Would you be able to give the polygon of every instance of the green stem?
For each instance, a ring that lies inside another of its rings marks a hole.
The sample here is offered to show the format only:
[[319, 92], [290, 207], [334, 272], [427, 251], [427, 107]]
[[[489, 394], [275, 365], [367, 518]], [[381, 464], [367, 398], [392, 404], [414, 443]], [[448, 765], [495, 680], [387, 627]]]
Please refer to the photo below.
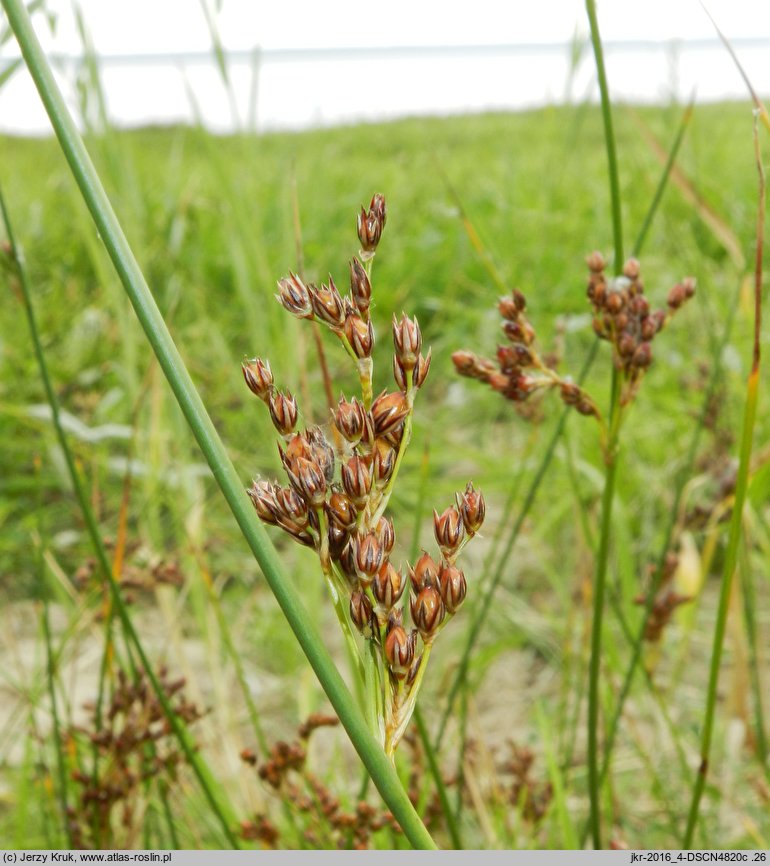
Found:
[[600, 533], [593, 593], [593, 612], [591, 634], [591, 650], [589, 670], [588, 709], [588, 771], [592, 840], [595, 849], [601, 849], [601, 817], [599, 765], [599, 716], [600, 702], [599, 687], [602, 652], [602, 629], [611, 532], [612, 514], [617, 465], [617, 422], [615, 418], [621, 413], [617, 399], [620, 376], [613, 369], [613, 406], [611, 412], [611, 430], [605, 457], [606, 463], [605, 479], [602, 500]]
[[592, 45], [597, 69], [597, 75], [601, 98], [601, 106], [604, 128], [604, 136], [608, 162], [614, 245], [614, 268], [616, 273], [620, 271], [624, 261], [623, 254], [622, 214], [618, 165], [611, 107], [602, 46], [594, 0], [586, 0], [586, 8], [590, 25]]
[[[367, 729], [366, 724], [295, 589], [285, 575], [279, 558], [264, 529], [259, 523], [239, 477], [228, 456], [159, 311], [55, 81], [22, 0], [1, 0], [4, 8], [68, 162], [108, 253], [165, 375], [222, 492], [273, 593], [358, 753], [411, 844], [420, 848], [435, 848], [435, 844], [413, 807], [392, 765]], [[120, 604], [120, 614], [131, 634], [135, 633], [115, 587], [114, 593]]]

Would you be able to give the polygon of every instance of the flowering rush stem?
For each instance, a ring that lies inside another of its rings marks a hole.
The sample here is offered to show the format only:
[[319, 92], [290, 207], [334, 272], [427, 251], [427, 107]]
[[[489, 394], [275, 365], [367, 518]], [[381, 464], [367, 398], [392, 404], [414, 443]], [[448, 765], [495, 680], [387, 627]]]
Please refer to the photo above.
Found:
[[286, 576], [281, 562], [265, 531], [255, 517], [253, 508], [173, 341], [115, 214], [79, 133], [56, 84], [49, 64], [37, 38], [22, 0], [2, 0], [2, 4], [65, 155], [109, 255], [183, 413], [239, 526], [292, 629], [372, 779], [412, 845], [418, 848], [436, 848], [435, 844], [413, 807], [391, 763], [373, 737], [327, 650], [314, 622], [305, 609], [298, 594]]

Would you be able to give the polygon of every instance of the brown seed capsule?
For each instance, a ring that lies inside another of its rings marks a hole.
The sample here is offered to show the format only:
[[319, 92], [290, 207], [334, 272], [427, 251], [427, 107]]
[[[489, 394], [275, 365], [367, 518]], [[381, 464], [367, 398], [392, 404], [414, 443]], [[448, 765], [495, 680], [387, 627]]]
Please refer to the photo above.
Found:
[[290, 487], [283, 487], [275, 486], [274, 493], [276, 508], [276, 514], [279, 524], [284, 526], [289, 523], [301, 530], [308, 526], [309, 519], [307, 503]]
[[616, 290], [610, 292], [607, 296], [605, 306], [606, 310], [612, 315], [619, 313], [623, 308], [625, 304], [625, 300], [622, 292]]
[[406, 392], [408, 387], [407, 377], [412, 378], [404, 369], [396, 354], [393, 357], [393, 370], [394, 380], [397, 386], [402, 392]]
[[432, 348], [429, 348], [427, 356], [419, 355], [418, 360], [413, 372], [413, 386], [418, 389], [422, 387], [426, 379], [431, 366], [432, 354]]
[[355, 527], [357, 514], [355, 507], [349, 497], [344, 492], [336, 491], [331, 494], [326, 507], [327, 512], [332, 522], [337, 526], [345, 530], [350, 530]]
[[672, 310], [676, 310], [683, 304], [686, 299], [686, 290], [684, 284], [678, 283], [670, 290], [667, 301], [668, 305]]
[[640, 262], [635, 258], [629, 258], [625, 263], [623, 267], [623, 274], [625, 276], [633, 281], [637, 280], [640, 274]]
[[407, 634], [400, 621], [400, 617], [392, 617], [389, 622], [384, 645], [384, 656], [394, 677], [399, 680], [406, 677], [412, 664], [416, 647], [417, 631]]
[[302, 458], [298, 458], [292, 462], [292, 473], [288, 475], [290, 482], [296, 491], [311, 507], [316, 508], [323, 504], [326, 495], [327, 485], [323, 471], [315, 461]]
[[374, 529], [385, 555], [389, 555], [394, 546], [395, 540], [395, 534], [392, 520], [382, 515], [379, 519]]
[[373, 595], [379, 604], [387, 610], [391, 610], [399, 601], [403, 593], [406, 584], [400, 572], [389, 562], [383, 563], [373, 581], [372, 586]]
[[438, 566], [431, 556], [427, 552], [423, 552], [413, 567], [409, 568], [410, 579], [416, 593], [428, 586], [438, 586]]
[[452, 355], [452, 360], [457, 371], [460, 375], [481, 380], [486, 380], [487, 376], [497, 368], [489, 361], [481, 358], [470, 352], [463, 350], [457, 350]]
[[317, 426], [313, 426], [307, 430], [305, 434], [309, 444], [310, 456], [319, 466], [324, 474], [327, 485], [331, 484], [334, 476], [335, 460], [334, 449], [326, 438], [321, 428]]
[[692, 277], [685, 277], [682, 282], [686, 298], [689, 299], [693, 297], [695, 293], [696, 289], [696, 280]]
[[605, 260], [600, 252], [594, 251], [587, 257], [586, 262], [590, 270], [594, 273], [600, 273], [605, 270], [606, 264]]
[[637, 342], [633, 335], [627, 332], [620, 335], [617, 345], [618, 352], [622, 358], [630, 358], [634, 353], [637, 346]]
[[346, 316], [344, 327], [344, 333], [353, 351], [357, 358], [367, 358], [371, 356], [374, 343], [374, 333], [371, 321], [365, 321], [356, 313], [351, 313]]
[[512, 296], [505, 296], [500, 298], [498, 304], [498, 310], [502, 318], [509, 321], [516, 321], [520, 312], [515, 300]]
[[444, 619], [446, 611], [439, 590], [433, 586], [427, 586], [411, 599], [410, 604], [411, 619], [425, 642], [429, 641], [438, 629]]
[[363, 406], [355, 397], [349, 402], [341, 396], [334, 417], [335, 425], [341, 434], [348, 442], [355, 444], [359, 442], [364, 430], [366, 418], [366, 412]]
[[344, 490], [359, 511], [365, 504], [373, 486], [373, 466], [359, 455], [355, 455], [342, 466], [341, 473], [341, 478]]
[[[506, 393], [511, 385], [512, 376], [501, 373], [492, 372], [487, 376], [486, 380], [491, 387], [496, 391], [500, 393]], [[517, 378], [518, 374], [516, 372], [512, 378]]]
[[296, 424], [298, 411], [296, 401], [291, 392], [282, 393], [273, 389], [269, 395], [268, 406], [272, 421], [276, 429], [283, 435], [287, 435], [292, 432]]
[[362, 206], [357, 219], [357, 232], [362, 248], [366, 252], [374, 252], [379, 242], [386, 220], [386, 207], [384, 197], [380, 194], [375, 194], [372, 199], [368, 213]]
[[518, 372], [519, 368], [517, 356], [517, 353], [512, 345], [500, 345], [497, 349], [496, 355], [500, 368], [501, 374], [510, 375]]
[[598, 416], [598, 414], [595, 405], [587, 399], [583, 398], [577, 403], [576, 408], [579, 413], [585, 416]]
[[404, 432], [404, 422], [402, 422], [387, 432], [383, 437], [383, 441], [395, 449], [399, 448], [403, 438]]
[[644, 342], [639, 345], [635, 351], [631, 361], [632, 365], [637, 368], [642, 369], [649, 367], [653, 360], [651, 344], [647, 342]]
[[364, 637], [371, 638], [373, 634], [373, 611], [372, 606], [365, 592], [359, 590], [351, 594], [350, 603], [350, 612], [351, 620]]
[[568, 406], [576, 405], [580, 399], [582, 392], [578, 386], [569, 382], [563, 382], [560, 387], [561, 400]]
[[657, 332], [657, 327], [655, 319], [651, 316], [645, 316], [640, 323], [640, 333], [642, 340], [647, 341], [652, 340]]
[[438, 544], [443, 554], [448, 557], [456, 553], [463, 539], [464, 533], [464, 526], [458, 509], [454, 506], [450, 506], [440, 516], [434, 509], [434, 533]]
[[253, 482], [251, 487], [247, 491], [258, 515], [263, 522], [274, 525], [278, 522], [275, 515], [276, 505], [274, 491], [274, 487], [269, 481], [260, 479]]
[[351, 544], [355, 560], [356, 571], [362, 586], [366, 587], [370, 584], [382, 565], [385, 555], [375, 532], [368, 532], [363, 535], [354, 535], [351, 539]]
[[320, 288], [313, 286], [309, 287], [310, 299], [313, 311], [318, 319], [336, 330], [340, 329], [344, 323], [346, 315], [342, 298], [330, 275], [328, 286], [323, 284]]
[[400, 391], [389, 393], [383, 391], [373, 402], [370, 410], [374, 424], [374, 431], [376, 436], [384, 436], [403, 422], [410, 411], [410, 406], [404, 394]]
[[507, 338], [513, 342], [531, 346], [536, 337], [534, 329], [529, 322], [522, 318], [517, 321], [504, 321], [502, 327]]
[[286, 310], [299, 318], [313, 318], [313, 312], [309, 290], [297, 275], [290, 273], [289, 277], [283, 278], [278, 282], [279, 293], [276, 297]]
[[393, 340], [396, 354], [405, 370], [412, 370], [416, 366], [422, 343], [421, 332], [416, 318], [411, 320], [403, 313], [399, 321], [394, 314], [392, 322]]
[[351, 584], [357, 586], [358, 582], [357, 572], [355, 564], [355, 554], [350, 538], [344, 547], [339, 557], [339, 564], [342, 571], [345, 576]]
[[407, 686], [411, 686], [417, 677], [423, 660], [423, 655], [421, 654], [413, 661], [406, 678], [406, 682]]
[[265, 401], [273, 384], [273, 377], [269, 362], [266, 360], [256, 358], [242, 363], [242, 371], [247, 385], [253, 393], [261, 399]]
[[372, 456], [375, 481], [383, 485], [389, 480], [394, 470], [397, 457], [397, 451], [391, 444], [383, 439], [378, 439], [375, 444], [374, 450]]
[[462, 495], [458, 493], [456, 497], [458, 507], [466, 531], [469, 535], [474, 535], [481, 527], [485, 518], [485, 501], [481, 492], [475, 490], [472, 482], [468, 482], [465, 490]]
[[331, 522], [328, 529], [329, 553], [332, 559], [338, 560], [341, 555], [349, 540], [349, 534], [342, 528]]
[[368, 311], [370, 306], [372, 289], [370, 281], [365, 269], [355, 257], [350, 263], [350, 277], [351, 295], [356, 308], [365, 320], [368, 316]]
[[462, 604], [466, 596], [467, 590], [467, 585], [465, 577], [462, 571], [455, 566], [443, 563], [439, 572], [439, 588], [442, 600], [449, 614], [454, 614]]

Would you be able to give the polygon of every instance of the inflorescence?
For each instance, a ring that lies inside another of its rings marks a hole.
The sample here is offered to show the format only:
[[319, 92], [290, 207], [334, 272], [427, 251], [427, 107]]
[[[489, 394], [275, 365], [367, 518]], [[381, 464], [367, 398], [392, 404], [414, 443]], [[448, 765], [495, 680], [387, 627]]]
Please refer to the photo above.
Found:
[[[386, 207], [384, 197], [375, 194], [368, 211], [362, 208], [356, 224], [362, 252], [349, 264], [350, 294], [343, 297], [332, 278], [322, 286], [307, 284], [294, 273], [278, 282], [278, 300], [294, 317], [317, 320], [334, 334], [357, 367], [361, 389], [361, 399], [341, 397], [332, 412], [333, 442], [318, 425], [298, 432], [299, 411], [294, 395], [276, 388], [269, 361], [256, 358], [242, 364], [247, 387], [265, 404], [282, 441], [278, 445], [287, 485], [257, 478], [248, 491], [260, 519], [281, 528], [296, 541], [316, 551], [353, 658], [367, 686], [369, 720], [386, 751], [392, 757], [411, 717], [433, 643], [440, 630], [462, 605], [467, 591], [466, 577], [456, 563], [461, 550], [480, 528], [486, 511], [483, 497], [470, 482], [451, 507], [434, 515], [434, 531], [440, 554], [435, 558], [426, 552], [405, 572], [391, 562], [395, 541], [394, 526], [386, 511], [411, 434], [414, 399], [429, 373], [432, 353], [422, 354], [422, 335], [416, 319], [392, 316], [394, 391], [384, 390], [374, 399], [372, 386], [375, 333], [370, 315], [372, 262], [386, 222]], [[362, 656], [349, 624], [364, 637], [365, 652]], [[407, 583], [412, 629], [405, 625]]]

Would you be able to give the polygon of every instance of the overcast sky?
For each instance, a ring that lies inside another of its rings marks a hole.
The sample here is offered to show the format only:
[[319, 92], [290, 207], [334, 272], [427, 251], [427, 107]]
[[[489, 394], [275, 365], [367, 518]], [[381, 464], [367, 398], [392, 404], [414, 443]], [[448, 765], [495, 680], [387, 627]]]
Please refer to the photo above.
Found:
[[[249, 123], [264, 129], [334, 123], [411, 114], [526, 107], [566, 98], [581, 98], [592, 89], [593, 65], [589, 57], [565, 93], [569, 71], [567, 43], [588, 31], [583, 0], [513, 1], [481, 0], [460, 4], [430, 0], [389, 0], [366, 4], [365, 0], [288, 0], [205, 0], [227, 51], [264, 51], [258, 70], [245, 58], [231, 66], [236, 119], [213, 63], [104, 64], [103, 77], [111, 119], [125, 125], [193, 119], [192, 92], [205, 122], [216, 130]], [[688, 97], [695, 87], [700, 99], [741, 98], [746, 90], [723, 48], [687, 47], [694, 40], [714, 40], [715, 31], [699, 0], [598, 0], [601, 33], [607, 44], [644, 40], [669, 44], [665, 49], [608, 51], [610, 83], [616, 97], [654, 101]], [[79, 0], [96, 51], [101, 57], [211, 51], [211, 37], [201, 0]], [[759, 92], [770, 92], [770, 0], [708, 0], [707, 6], [727, 36], [736, 41], [742, 61]], [[273, 50], [403, 46], [534, 44], [566, 46], [536, 55], [526, 52], [396, 58], [336, 58], [288, 61], [269, 54]], [[0, 91], [0, 129], [42, 133], [48, 125], [25, 72]], [[47, 50], [72, 56], [82, 49], [70, 0], [48, 0], [48, 7], [58, 15], [54, 34], [38, 19], [38, 32]], [[9, 43], [0, 56], [10, 57], [17, 49]], [[61, 83], [72, 92], [72, 80], [65, 75]], [[671, 40], [684, 40], [679, 47], [669, 45]]]

